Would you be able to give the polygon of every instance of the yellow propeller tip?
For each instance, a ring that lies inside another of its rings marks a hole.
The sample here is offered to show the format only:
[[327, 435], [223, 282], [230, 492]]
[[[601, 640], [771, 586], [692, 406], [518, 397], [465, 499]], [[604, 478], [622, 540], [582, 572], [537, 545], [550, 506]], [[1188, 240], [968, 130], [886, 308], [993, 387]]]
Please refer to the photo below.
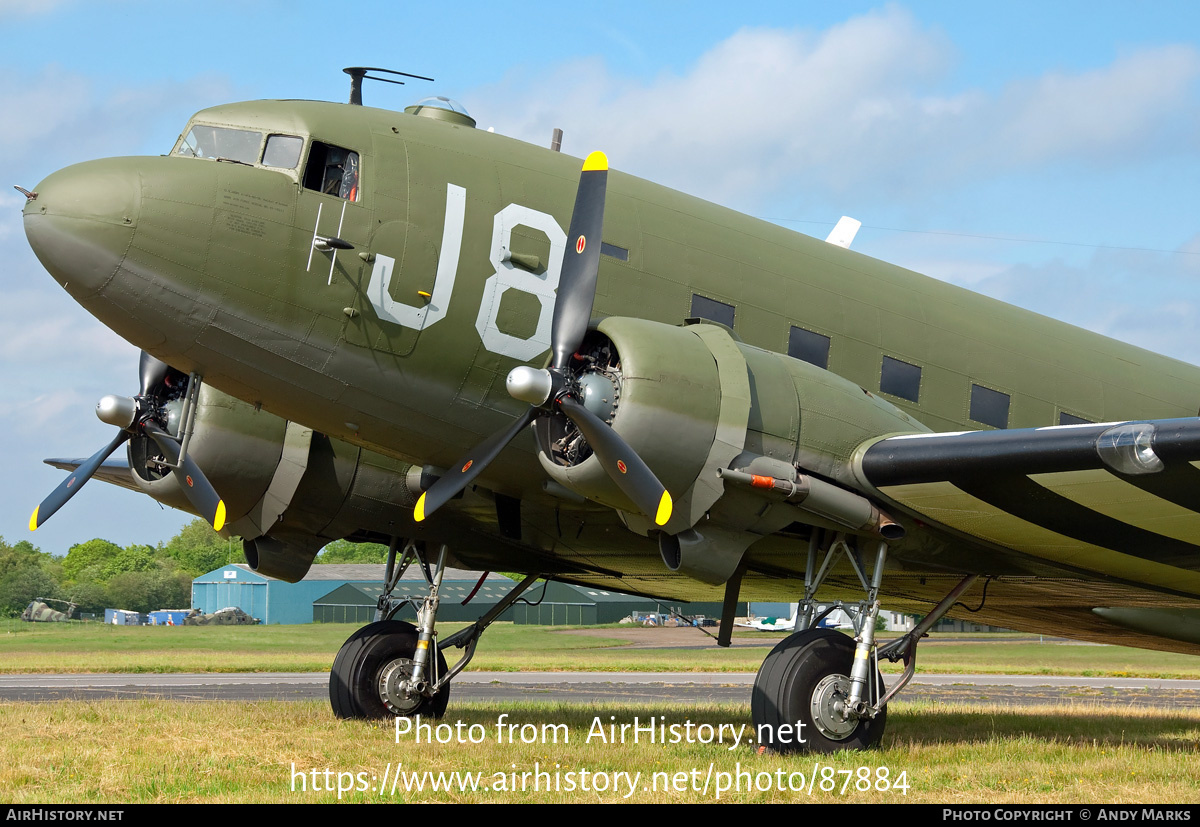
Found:
[[213, 522], [213, 530], [220, 531], [226, 523], [226, 508], [223, 500], [219, 500]]
[[668, 491], [664, 491], [655, 516], [655, 523], [660, 526], [665, 525], [671, 518], [673, 508], [672, 499]]
[[39, 527], [38, 520], [38, 513], [40, 509], [40, 505], [35, 508], [31, 516], [29, 523], [29, 531], [35, 531]]
[[414, 513], [415, 520], [418, 522], [424, 521], [425, 517], [425, 493], [422, 493], [415, 506]]
[[600, 151], [594, 151], [587, 156], [582, 168], [583, 171], [608, 170], [608, 160], [605, 154]]

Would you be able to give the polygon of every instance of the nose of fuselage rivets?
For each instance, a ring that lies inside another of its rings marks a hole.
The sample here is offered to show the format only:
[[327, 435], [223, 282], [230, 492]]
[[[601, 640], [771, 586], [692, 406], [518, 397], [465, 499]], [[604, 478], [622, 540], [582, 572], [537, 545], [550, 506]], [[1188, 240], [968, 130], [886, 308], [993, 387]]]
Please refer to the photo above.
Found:
[[137, 223], [139, 200], [138, 174], [133, 159], [105, 159], [71, 166], [50, 175], [37, 185], [38, 199], [27, 201], [23, 215], [27, 238], [36, 255], [53, 277], [78, 299], [99, 292], [116, 272], [124, 258]]

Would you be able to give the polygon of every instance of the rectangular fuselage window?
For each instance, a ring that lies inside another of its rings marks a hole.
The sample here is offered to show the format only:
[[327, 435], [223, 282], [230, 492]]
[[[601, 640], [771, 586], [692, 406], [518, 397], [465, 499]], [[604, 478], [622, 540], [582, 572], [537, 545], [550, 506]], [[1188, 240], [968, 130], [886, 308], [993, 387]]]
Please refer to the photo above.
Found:
[[351, 201], [357, 201], [359, 196], [359, 153], [350, 150], [313, 140], [304, 174], [304, 188], [336, 196]]
[[880, 384], [880, 391], [914, 402], [918, 402], [921, 378], [921, 367], [885, 355], [882, 360]]
[[972, 420], [998, 428], [1003, 429], [1008, 427], [1010, 398], [1008, 394], [990, 389], [976, 384], [972, 384], [969, 415]]
[[696, 294], [693, 294], [691, 306], [691, 318], [701, 318], [720, 323], [730, 328], [734, 326], [735, 307], [731, 305]]
[[1061, 425], [1088, 424], [1092, 424], [1093, 421], [1064, 412], [1060, 412], [1058, 424]]
[[823, 369], [827, 369], [828, 365], [830, 346], [830, 337], [802, 328], [791, 326], [790, 328], [787, 352], [789, 356], [812, 364]]

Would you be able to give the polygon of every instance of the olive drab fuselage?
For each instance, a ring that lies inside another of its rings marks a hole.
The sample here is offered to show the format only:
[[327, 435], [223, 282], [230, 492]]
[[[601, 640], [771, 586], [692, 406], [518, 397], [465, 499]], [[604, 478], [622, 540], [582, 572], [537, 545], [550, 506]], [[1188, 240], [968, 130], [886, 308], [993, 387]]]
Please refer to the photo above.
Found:
[[[518, 364], [543, 368], [579, 171], [580, 159], [474, 128], [461, 120], [321, 102], [261, 101], [209, 108], [194, 116], [171, 155], [91, 161], [48, 176], [25, 206], [26, 233], [46, 268], [86, 309], [127, 340], [184, 373], [196, 372], [214, 395], [201, 401], [233, 423], [273, 414], [279, 422], [229, 427], [247, 441], [227, 462], [238, 513], [265, 534], [280, 516], [262, 504], [265, 491], [301, 490], [273, 470], [290, 453], [328, 464], [344, 520], [378, 532], [407, 519], [416, 484], [398, 482], [411, 472], [450, 467], [468, 447], [511, 423], [526, 407], [506, 392], [505, 379]], [[506, 537], [474, 562], [509, 571], [559, 565], [564, 577], [650, 594], [711, 597], [747, 553], [754, 561], [745, 588], [776, 597], [792, 593], [780, 578], [804, 569], [793, 506], [755, 500], [717, 476], [741, 457], [794, 470], [890, 504], [910, 530], [891, 558], [913, 574], [901, 591], [918, 601], [945, 591], [942, 580], [987, 562], [988, 573], [1073, 580], [1066, 591], [1083, 601], [1095, 575], [1117, 594], [1142, 582], [1200, 596], [1200, 565], [1133, 576], [1129, 560], [1100, 559], [1038, 541], [1036, 526], [993, 535], [924, 515], [973, 507], [951, 490], [876, 489], [858, 473], [861, 447], [887, 435], [1194, 416], [1200, 399], [1200, 369], [1022, 310], [616, 171], [609, 176], [594, 315], [596, 332], [620, 352], [619, 396], [608, 411], [614, 429], [635, 448], [678, 501], [668, 534], [709, 526], [709, 546], [679, 545], [680, 569], [664, 571], [654, 531], [586, 462], [570, 468], [546, 461], [534, 438], [519, 438], [479, 478], [481, 497], [519, 501], [513, 537], [488, 503], [463, 505], [469, 536]], [[1037, 596], [1038, 606], [1000, 617], [1013, 628], [1046, 623], [1055, 601]], [[328, 514], [295, 528], [314, 536], [341, 524]], [[800, 359], [804, 339], [824, 347], [823, 358]], [[216, 134], [238, 139], [216, 151], [199, 146]], [[1098, 622], [1079, 605], [1083, 635]], [[347, 493], [373, 473], [358, 499]]]

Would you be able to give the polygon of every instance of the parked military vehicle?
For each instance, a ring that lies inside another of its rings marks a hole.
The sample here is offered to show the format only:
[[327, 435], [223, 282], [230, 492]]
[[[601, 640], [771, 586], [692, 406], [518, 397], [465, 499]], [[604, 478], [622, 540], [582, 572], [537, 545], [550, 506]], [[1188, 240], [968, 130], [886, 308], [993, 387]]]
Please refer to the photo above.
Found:
[[253, 617], [237, 607], [227, 607], [208, 614], [202, 613], [199, 609], [195, 609], [183, 620], [183, 625], [258, 625], [262, 620]]
[[[20, 619], [27, 622], [60, 622], [72, 619], [77, 607], [75, 603], [61, 600], [44, 598], [34, 598], [21, 614]], [[66, 611], [59, 611], [48, 607], [50, 602], [61, 604], [66, 607]]]

